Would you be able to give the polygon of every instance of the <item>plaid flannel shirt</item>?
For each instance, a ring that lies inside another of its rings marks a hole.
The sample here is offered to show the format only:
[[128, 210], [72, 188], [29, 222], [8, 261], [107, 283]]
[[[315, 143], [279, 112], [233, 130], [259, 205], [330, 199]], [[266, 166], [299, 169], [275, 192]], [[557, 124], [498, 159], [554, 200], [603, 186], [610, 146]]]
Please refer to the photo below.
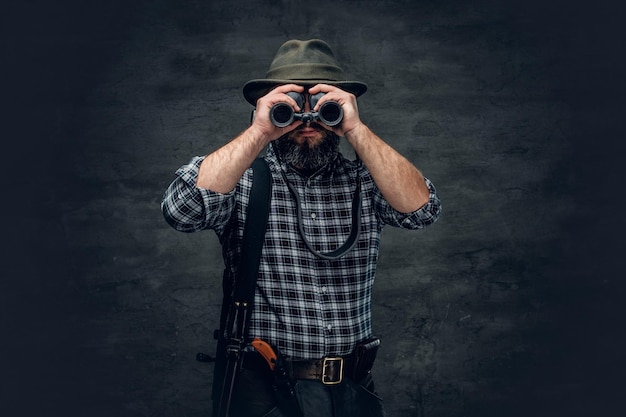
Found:
[[[389, 225], [409, 229], [423, 228], [435, 222], [441, 212], [440, 201], [432, 183], [426, 179], [430, 192], [429, 202], [412, 214], [399, 213], [386, 202], [364, 165], [359, 161], [350, 161], [340, 155], [331, 163], [310, 177], [304, 177], [285, 164], [280, 164], [270, 146], [266, 156], [272, 175], [271, 205], [260, 265], [249, 337], [259, 337], [277, 347], [283, 354], [294, 359], [318, 359], [325, 356], [346, 355], [352, 352], [356, 344], [372, 336], [370, 303], [383, 225]], [[196, 187], [196, 182], [202, 157], [194, 157], [189, 164], [178, 169], [176, 178], [165, 192], [162, 208], [166, 221], [177, 230], [189, 233], [212, 228], [220, 238], [227, 275], [236, 276], [252, 178], [251, 168], [246, 171], [233, 191], [225, 195]], [[330, 261], [318, 258], [306, 248], [299, 233], [295, 203], [280, 173], [281, 168], [300, 194], [305, 232], [309, 241], [320, 251], [329, 252], [343, 244], [349, 234], [351, 225], [351, 203], [358, 174], [362, 182], [361, 234], [355, 248], [339, 259]]]

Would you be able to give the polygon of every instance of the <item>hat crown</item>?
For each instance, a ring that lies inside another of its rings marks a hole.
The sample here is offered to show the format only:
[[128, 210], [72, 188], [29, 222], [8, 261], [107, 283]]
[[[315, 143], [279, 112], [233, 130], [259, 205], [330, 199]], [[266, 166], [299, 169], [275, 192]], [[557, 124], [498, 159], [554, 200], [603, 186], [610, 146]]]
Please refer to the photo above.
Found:
[[343, 69], [339, 66], [333, 52], [327, 43], [319, 39], [313, 39], [311, 40], [291, 40], [286, 42], [280, 47], [275, 56], [266, 75], [267, 79], [304, 80], [316, 80], [345, 81]]

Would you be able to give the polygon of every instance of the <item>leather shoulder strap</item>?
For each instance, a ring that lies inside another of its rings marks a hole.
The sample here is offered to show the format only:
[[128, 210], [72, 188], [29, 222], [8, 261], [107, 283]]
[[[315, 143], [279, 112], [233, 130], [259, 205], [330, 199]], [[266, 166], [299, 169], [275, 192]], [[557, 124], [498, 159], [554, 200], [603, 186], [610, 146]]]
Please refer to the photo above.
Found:
[[271, 172], [267, 163], [263, 158], [258, 158], [252, 163], [253, 175], [253, 180], [245, 222], [241, 257], [235, 291], [235, 300], [251, 304], [254, 299], [254, 295], [259, 266], [271, 200]]

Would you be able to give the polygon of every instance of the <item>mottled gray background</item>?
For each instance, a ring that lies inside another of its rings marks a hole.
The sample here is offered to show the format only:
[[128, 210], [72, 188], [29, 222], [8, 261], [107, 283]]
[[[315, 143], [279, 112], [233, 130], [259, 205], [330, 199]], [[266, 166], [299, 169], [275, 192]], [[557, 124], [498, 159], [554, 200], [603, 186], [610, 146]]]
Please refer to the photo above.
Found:
[[438, 186], [445, 214], [435, 226], [420, 233], [386, 229], [373, 301], [376, 333], [384, 339], [375, 373], [391, 417], [556, 416], [618, 416], [624, 390], [623, 260], [623, 167], [624, 17], [618, 2], [595, 1], [584, 6], [564, 1], [293, 1], [78, 1], [46, 2], [39, 0], [4, 5], [2, 15], [3, 131], [2, 278], [0, 282], [1, 328], [0, 413], [5, 416], [208, 416], [211, 365], [194, 361], [196, 351], [212, 352], [220, 295], [221, 260], [218, 243], [212, 231], [188, 236], [171, 230], [162, 219], [158, 203], [176, 168], [194, 156], [214, 150], [246, 127], [251, 109], [241, 96], [240, 87], [246, 80], [263, 76], [279, 44], [290, 38], [320, 37], [330, 42], [350, 78], [366, 81], [371, 89], [359, 102], [363, 121], [416, 164]]

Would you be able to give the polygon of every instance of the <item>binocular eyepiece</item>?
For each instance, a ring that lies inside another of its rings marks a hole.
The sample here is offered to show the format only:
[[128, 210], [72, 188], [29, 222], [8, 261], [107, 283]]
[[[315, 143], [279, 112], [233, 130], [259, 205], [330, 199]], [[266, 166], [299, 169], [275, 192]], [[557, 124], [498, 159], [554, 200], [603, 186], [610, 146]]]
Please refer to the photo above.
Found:
[[[280, 127], [285, 127], [290, 125], [295, 120], [300, 120], [304, 122], [311, 122], [316, 120], [320, 121], [328, 126], [336, 126], [343, 120], [343, 111], [339, 103], [333, 101], [329, 101], [321, 105], [319, 111], [315, 112], [302, 112], [304, 109], [304, 95], [296, 92], [289, 92], [286, 94], [295, 100], [301, 112], [294, 112], [293, 108], [288, 103], [278, 103], [272, 106], [270, 110], [270, 119], [275, 126]], [[309, 102], [311, 111], [320, 99], [325, 93], [321, 93], [309, 96]]]

